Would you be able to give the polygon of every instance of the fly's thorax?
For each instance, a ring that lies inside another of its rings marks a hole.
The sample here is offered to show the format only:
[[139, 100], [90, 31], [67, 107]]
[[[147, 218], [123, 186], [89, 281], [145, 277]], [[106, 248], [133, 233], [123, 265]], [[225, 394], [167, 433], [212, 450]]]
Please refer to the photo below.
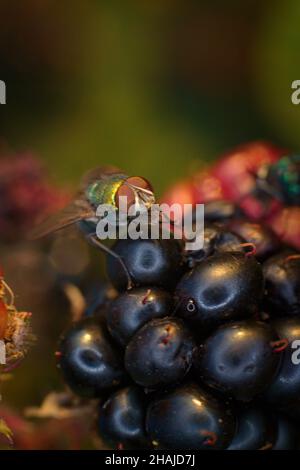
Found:
[[91, 205], [96, 208], [101, 204], [110, 204], [114, 207], [116, 207], [116, 203], [115, 198], [117, 192], [120, 187], [124, 182], [128, 176], [121, 174], [117, 174], [115, 175], [111, 175], [108, 179], [95, 181], [88, 186], [86, 190], [86, 196]]

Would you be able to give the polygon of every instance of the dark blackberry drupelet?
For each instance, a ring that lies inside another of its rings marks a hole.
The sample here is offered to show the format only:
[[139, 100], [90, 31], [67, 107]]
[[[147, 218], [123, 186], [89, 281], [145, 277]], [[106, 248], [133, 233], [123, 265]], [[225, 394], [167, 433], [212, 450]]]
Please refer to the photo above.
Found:
[[139, 328], [152, 319], [165, 317], [171, 315], [173, 310], [173, 298], [170, 293], [161, 289], [153, 287], [151, 288], [142, 287], [138, 288], [134, 288], [119, 295], [116, 299], [112, 301], [106, 312], [108, 330], [113, 337], [120, 345], [125, 346]]
[[[161, 240], [141, 239], [135, 240], [128, 239], [117, 241], [112, 248], [122, 259], [127, 268], [134, 286], [144, 286], [148, 287], [153, 286], [165, 288], [168, 290], [174, 288], [184, 270], [184, 262], [180, 245], [177, 240], [172, 239], [168, 240]], [[125, 272], [117, 258], [107, 254], [107, 270], [109, 278], [115, 287], [119, 290], [125, 290], [127, 286], [128, 280]]]
[[98, 321], [91, 317], [85, 319], [74, 324], [62, 337], [57, 354], [58, 358], [58, 364], [60, 367], [66, 383], [73, 391], [77, 395], [90, 398], [99, 397], [103, 391], [116, 387], [123, 383], [126, 377], [120, 353], [114, 345], [102, 322]]
[[297, 253], [291, 250], [285, 250], [273, 256], [266, 261], [263, 266], [263, 271], [265, 279], [265, 303], [266, 309], [271, 316], [283, 316], [300, 315], [300, 254]]
[[242, 401], [249, 401], [262, 392], [271, 384], [278, 370], [281, 353], [276, 349], [280, 346], [278, 342], [279, 338], [274, 330], [265, 323], [251, 320], [221, 326], [206, 340], [199, 346], [196, 361], [196, 367], [199, 379], [215, 390]]
[[145, 417], [147, 401], [144, 393], [139, 387], [133, 386], [128, 386], [115, 392], [99, 407], [98, 428], [99, 433], [102, 438], [109, 443], [117, 447], [124, 446], [134, 447], [145, 446], [147, 440], [145, 430]]
[[183, 277], [177, 286], [175, 293], [178, 315], [192, 325], [213, 327], [230, 320], [250, 317], [256, 313], [263, 294], [263, 276], [261, 267], [254, 257], [249, 257], [241, 253], [222, 253], [207, 258]]
[[126, 369], [134, 381], [141, 386], [150, 389], [155, 389], [166, 385], [180, 382], [190, 370], [192, 364], [195, 345], [191, 334], [184, 324], [180, 319], [170, 318], [155, 319], [148, 323], [138, 330], [126, 347], [125, 356], [125, 365]]
[[172, 391], [166, 393], [152, 401], [148, 407], [146, 421], [146, 430], [151, 439], [154, 446], [165, 449], [210, 450], [225, 449], [233, 438], [235, 427], [235, 420], [227, 404], [216, 399], [197, 385], [191, 384], [189, 385], [182, 385]]

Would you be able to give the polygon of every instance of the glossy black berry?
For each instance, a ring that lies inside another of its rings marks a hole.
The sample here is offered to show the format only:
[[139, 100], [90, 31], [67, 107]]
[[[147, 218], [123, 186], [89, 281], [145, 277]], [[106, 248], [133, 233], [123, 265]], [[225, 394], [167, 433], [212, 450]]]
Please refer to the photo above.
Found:
[[265, 226], [257, 223], [246, 221], [248, 220], [237, 219], [239, 220], [233, 220], [228, 226], [230, 230], [243, 238], [246, 242], [254, 244], [256, 251], [255, 255], [259, 260], [263, 260], [269, 257], [275, 253], [279, 249], [280, 245], [279, 241], [275, 234], [271, 230]]
[[146, 443], [145, 426], [146, 399], [142, 390], [134, 386], [130, 386], [121, 389], [113, 393], [100, 407], [98, 421], [98, 428], [100, 435], [104, 440], [117, 446], [125, 446], [138, 447]]
[[148, 407], [146, 421], [146, 428], [147, 432], [151, 438], [154, 446], [165, 449], [212, 450], [226, 448], [233, 436], [235, 428], [235, 421], [226, 403], [221, 403], [197, 385], [184, 385], [154, 400]]
[[191, 251], [186, 254], [189, 266], [192, 267], [200, 261], [206, 258], [214, 253], [215, 249], [215, 245], [216, 239], [219, 233], [219, 229], [216, 225], [212, 224], [205, 224], [203, 235], [203, 247], [199, 250], [195, 250]]
[[205, 215], [205, 222], [214, 222], [223, 223], [228, 221], [235, 217], [238, 213], [238, 209], [236, 205], [230, 201], [222, 200], [218, 200], [216, 201], [212, 201], [205, 203], [204, 209]]
[[276, 423], [270, 414], [269, 414], [262, 409], [255, 407], [250, 407], [239, 412], [237, 416], [237, 426], [234, 438], [226, 450], [263, 450], [272, 448], [274, 442], [277, 434]]
[[296, 425], [289, 420], [283, 415], [278, 415], [274, 418], [277, 420], [277, 437], [271, 450], [292, 450], [296, 449], [299, 439], [299, 432], [297, 429]]
[[280, 353], [275, 352], [278, 338], [273, 329], [264, 323], [252, 320], [234, 323], [220, 327], [204, 342], [199, 347], [196, 363], [199, 378], [212, 388], [242, 401], [249, 401], [268, 387], [274, 378], [280, 362]]
[[138, 329], [139, 329], [146, 323], [155, 318], [160, 318], [168, 316], [172, 314], [173, 306], [173, 299], [170, 293], [161, 289], [153, 287], [142, 287], [138, 288], [134, 288], [119, 295], [115, 300], [111, 302], [106, 314], [108, 330], [114, 338], [120, 345], [125, 346]]
[[121, 359], [118, 352], [113, 345], [109, 336], [102, 322], [101, 323], [92, 318], [87, 318], [75, 324], [64, 334], [60, 343], [57, 355], [59, 360], [59, 365], [62, 371], [66, 384], [72, 389], [74, 393], [84, 397], [96, 397], [100, 396], [102, 391], [119, 385], [124, 381], [125, 375]]
[[282, 359], [280, 367], [278, 372], [272, 383], [266, 392], [266, 400], [279, 406], [284, 406], [300, 397], [300, 317], [292, 317], [290, 318], [284, 318], [276, 320], [272, 324], [280, 339], [287, 341], [287, 347], [284, 348], [284, 341], [282, 342], [283, 349], [281, 353]]
[[215, 245], [214, 249], [215, 253], [234, 252], [238, 252], [245, 253], [243, 245], [244, 243], [244, 239], [238, 235], [230, 231], [223, 229], [219, 228], [219, 233], [215, 241]]
[[194, 347], [194, 343], [190, 333], [181, 320], [170, 318], [152, 320], [141, 328], [133, 337], [127, 345], [125, 353], [125, 366], [134, 381], [141, 386], [151, 389], [178, 382], [186, 375], [192, 364]]
[[[134, 286], [154, 286], [172, 289], [182, 274], [183, 270], [183, 260], [180, 245], [176, 239], [164, 240], [140, 239], [138, 240], [127, 239], [117, 241], [111, 249], [121, 257], [126, 266]], [[107, 257], [107, 270], [109, 278], [115, 287], [119, 290], [123, 290], [127, 288], [128, 280], [125, 272], [117, 258], [109, 255]]]
[[99, 283], [95, 283], [92, 287], [89, 287], [86, 297], [87, 306], [84, 313], [85, 316], [102, 316], [103, 312], [108, 308], [111, 302], [119, 294], [116, 290], [110, 283], [106, 282]]
[[183, 276], [176, 289], [175, 295], [178, 315], [195, 325], [202, 326], [206, 325], [211, 326], [217, 325], [225, 321], [249, 317], [256, 312], [263, 293], [263, 278], [261, 266], [253, 257], [247, 257], [241, 253], [222, 253], [210, 257], [204, 260], [192, 270]]
[[265, 300], [266, 308], [271, 316], [276, 314], [281, 316], [300, 315], [300, 255], [291, 251], [284, 251], [268, 259], [264, 264], [263, 269], [265, 280], [265, 287], [266, 291]]
[[192, 250], [185, 254], [189, 268], [193, 267], [206, 258], [211, 255], [217, 252], [237, 251], [244, 252], [243, 246], [244, 240], [239, 236], [221, 227], [216, 224], [209, 223], [205, 223], [203, 235], [203, 247], [199, 250]]
[[288, 418], [291, 419], [297, 423], [297, 426], [300, 422], [300, 399], [298, 398], [294, 401], [285, 403], [281, 403], [281, 407], [278, 407], [283, 414]]

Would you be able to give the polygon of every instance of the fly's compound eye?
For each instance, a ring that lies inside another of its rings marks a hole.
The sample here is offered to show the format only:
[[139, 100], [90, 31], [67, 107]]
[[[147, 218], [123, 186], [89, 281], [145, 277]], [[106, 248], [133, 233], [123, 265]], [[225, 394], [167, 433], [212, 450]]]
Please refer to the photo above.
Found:
[[147, 205], [147, 203], [154, 203], [155, 201], [153, 190], [151, 185], [145, 178], [139, 177], [129, 177], [122, 183], [116, 194], [115, 200], [117, 207], [121, 208], [120, 207], [120, 197], [126, 197], [127, 208], [136, 203], [142, 201]]
[[115, 199], [116, 206], [120, 209], [121, 209], [121, 200], [124, 204], [125, 202], [124, 208], [128, 210], [130, 206], [134, 204], [135, 202], [135, 194], [133, 189], [124, 182], [120, 185], [120, 186], [116, 194]]

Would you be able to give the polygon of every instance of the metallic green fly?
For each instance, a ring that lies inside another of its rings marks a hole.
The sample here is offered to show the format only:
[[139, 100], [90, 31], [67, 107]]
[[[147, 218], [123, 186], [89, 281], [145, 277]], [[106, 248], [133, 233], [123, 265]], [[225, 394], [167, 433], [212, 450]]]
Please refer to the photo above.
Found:
[[129, 207], [133, 204], [143, 204], [146, 208], [150, 208], [155, 202], [155, 197], [151, 184], [144, 178], [137, 176], [131, 177], [123, 173], [115, 167], [99, 167], [88, 172], [82, 179], [79, 190], [73, 201], [56, 214], [50, 216], [43, 222], [33, 229], [30, 238], [34, 239], [42, 237], [71, 225], [77, 224], [84, 235], [91, 243], [104, 251], [117, 258], [123, 267], [127, 275], [128, 281], [128, 285], [130, 285], [130, 276], [121, 258], [100, 241], [96, 235], [96, 227], [99, 220], [96, 215], [97, 207], [102, 204], [109, 204], [118, 210], [120, 197], [127, 197], [127, 206]]

